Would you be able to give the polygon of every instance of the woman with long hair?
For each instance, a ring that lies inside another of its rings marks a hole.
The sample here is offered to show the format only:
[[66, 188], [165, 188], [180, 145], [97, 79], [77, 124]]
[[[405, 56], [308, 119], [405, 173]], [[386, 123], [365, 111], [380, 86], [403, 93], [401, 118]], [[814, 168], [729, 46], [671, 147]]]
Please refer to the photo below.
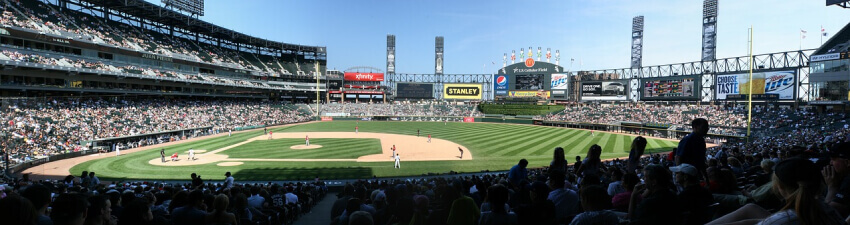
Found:
[[825, 188], [823, 177], [814, 163], [808, 160], [800, 158], [791, 158], [778, 163], [775, 167], [775, 172], [772, 178], [773, 182], [772, 191], [785, 200], [785, 205], [777, 212], [773, 214], [754, 204], [749, 204], [708, 224], [786, 224], [819, 225], [846, 224], [836, 211], [824, 202], [822, 193]]
[[236, 216], [232, 213], [226, 211], [229, 204], [229, 200], [227, 196], [223, 194], [220, 194], [215, 197], [213, 205], [213, 211], [206, 216], [205, 220], [206, 224], [217, 225], [236, 225], [237, 223]]
[[556, 147], [554, 150], [554, 154], [553, 159], [550, 164], [549, 170], [552, 171], [560, 171], [566, 173], [568, 161], [565, 158], [565, 153], [563, 148], [561, 147]]
[[593, 175], [598, 177], [604, 169], [604, 165], [602, 164], [600, 159], [602, 150], [601, 146], [595, 144], [590, 147], [586, 157], [583, 162], [581, 166], [576, 173], [582, 176], [588, 176]]

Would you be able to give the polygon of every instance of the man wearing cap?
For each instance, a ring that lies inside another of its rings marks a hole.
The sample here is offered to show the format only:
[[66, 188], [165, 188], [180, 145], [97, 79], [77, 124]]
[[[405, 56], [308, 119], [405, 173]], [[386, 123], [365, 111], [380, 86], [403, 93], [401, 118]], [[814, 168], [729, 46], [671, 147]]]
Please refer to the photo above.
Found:
[[837, 143], [831, 147], [829, 152], [830, 158], [830, 165], [827, 166], [821, 171], [828, 187], [828, 191], [825, 200], [830, 206], [838, 211], [841, 216], [846, 217], [850, 212], [850, 176], [848, 176], [848, 172], [850, 172], [850, 142]]
[[698, 217], [700, 216], [699, 212], [704, 212], [708, 206], [715, 202], [712, 193], [704, 187], [700, 186], [699, 172], [697, 170], [694, 166], [685, 163], [678, 166], [670, 167], [670, 171], [674, 172], [677, 185], [680, 191], [678, 195], [679, 201], [685, 212], [691, 212], [692, 217], [688, 217], [688, 224], [703, 224], [708, 222], [711, 220], [711, 216]]
[[676, 165], [680, 165], [684, 163], [690, 164], [696, 168], [700, 174], [702, 179], [706, 177], [705, 170], [706, 172], [706, 143], [704, 138], [710, 128], [707, 120], [703, 118], [697, 118], [692, 121], [691, 125], [693, 129], [693, 132], [682, 139], [679, 143], [676, 153], [675, 159]]

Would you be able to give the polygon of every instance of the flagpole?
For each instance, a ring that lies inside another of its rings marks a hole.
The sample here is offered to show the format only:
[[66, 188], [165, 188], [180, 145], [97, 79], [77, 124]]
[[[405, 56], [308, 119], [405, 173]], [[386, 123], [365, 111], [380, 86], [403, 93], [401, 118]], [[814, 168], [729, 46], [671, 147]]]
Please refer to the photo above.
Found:
[[752, 48], [753, 44], [753, 27], [751, 26], [749, 30], [749, 68], [749, 74], [748, 103], [748, 107], [747, 130], [747, 142], [749, 142], [750, 137], [751, 133], [752, 101], [753, 89], [752, 91], [753, 85], [753, 77], [752, 73], [753, 69], [753, 52]]

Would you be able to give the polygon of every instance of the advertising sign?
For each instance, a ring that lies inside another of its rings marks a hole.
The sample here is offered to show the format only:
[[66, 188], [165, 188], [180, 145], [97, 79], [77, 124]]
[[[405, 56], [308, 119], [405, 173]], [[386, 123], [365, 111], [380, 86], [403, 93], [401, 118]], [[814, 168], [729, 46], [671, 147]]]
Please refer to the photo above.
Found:
[[[754, 97], [759, 96], [772, 98], [778, 95], [778, 99], [783, 100], [794, 100], [795, 75], [795, 71], [790, 70], [788, 71], [760, 72], [752, 74], [753, 81], [752, 84]], [[748, 73], [737, 74], [717, 75], [716, 80], [716, 100], [725, 100], [729, 99], [730, 95], [745, 95], [750, 94], [750, 77]]]
[[322, 118], [321, 116], [321, 121], [333, 121], [333, 118], [328, 116], [326, 117], [327, 116], [323, 116]]
[[549, 91], [509, 91], [509, 97], [516, 98], [528, 98], [539, 97], [550, 98], [551, 96], [551, 92]]
[[473, 123], [474, 121], [474, 117], [464, 117], [463, 120], [464, 123]]
[[685, 99], [695, 99], [699, 98], [699, 78], [695, 76], [686, 76], [682, 77], [650, 78], [640, 80], [642, 81], [641, 100], [651, 100], [655, 99], [660, 100]]
[[498, 95], [507, 95], [507, 91], [509, 88], [509, 79], [508, 75], [494, 75], [494, 86], [495, 94]]
[[428, 99], [434, 99], [433, 90], [433, 84], [429, 83], [398, 83], [396, 90], [396, 98], [405, 98]]
[[344, 75], [344, 80], [347, 81], [384, 81], [384, 74], [382, 73], [369, 73], [349, 72], [345, 72]]
[[482, 99], [482, 84], [444, 84], [443, 91], [443, 99]]
[[585, 101], [600, 100], [623, 101], [628, 99], [628, 80], [618, 80], [616, 81], [594, 82], [585, 82], [581, 83], [581, 100]]
[[551, 89], [554, 90], [566, 90], [568, 86], [568, 76], [565, 74], [552, 74], [551, 77]]

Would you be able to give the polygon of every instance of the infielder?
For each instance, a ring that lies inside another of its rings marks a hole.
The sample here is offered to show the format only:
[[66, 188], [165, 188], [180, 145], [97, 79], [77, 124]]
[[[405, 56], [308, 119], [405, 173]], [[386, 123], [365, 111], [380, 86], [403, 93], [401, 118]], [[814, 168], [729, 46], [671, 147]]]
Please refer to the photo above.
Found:
[[188, 154], [189, 154], [189, 160], [193, 160], [193, 161], [195, 160], [194, 155], [194, 151], [191, 147]]
[[426, 142], [431, 143], [431, 134], [428, 134], [428, 141]]
[[268, 140], [272, 140], [273, 139], [272, 136], [273, 134], [272, 133], [274, 132], [270, 131], [268, 133]]
[[394, 158], [395, 162], [394, 168], [399, 168], [400, 170], [400, 158], [398, 154], [396, 154]]
[[460, 152], [460, 159], [462, 159], [463, 153], [464, 152], [462, 148], [460, 147], [458, 147], [458, 149]]
[[356, 134], [359, 133], [359, 126], [356, 126], [355, 128], [355, 132]]
[[309, 140], [309, 136], [305, 136], [306, 146], [309, 146], [310, 144]]
[[420, 131], [421, 130], [417, 129], [417, 137], [421, 136], [420, 135]]

